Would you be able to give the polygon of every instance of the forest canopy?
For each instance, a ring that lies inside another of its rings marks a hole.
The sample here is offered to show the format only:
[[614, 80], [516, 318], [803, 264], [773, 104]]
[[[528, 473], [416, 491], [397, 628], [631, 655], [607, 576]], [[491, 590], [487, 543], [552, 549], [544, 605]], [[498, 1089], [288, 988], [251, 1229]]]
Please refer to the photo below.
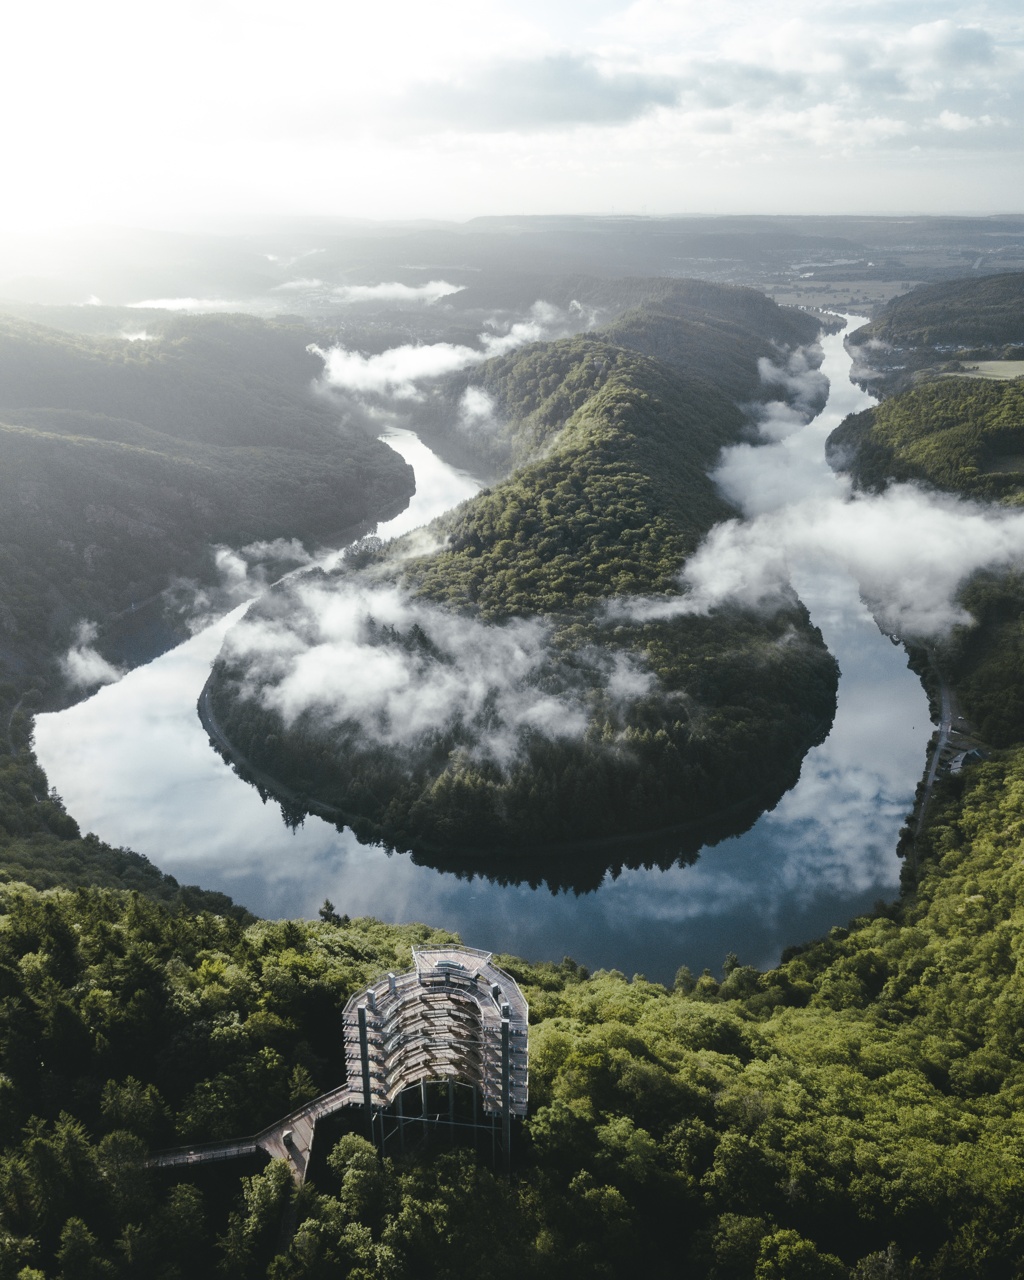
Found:
[[[756, 796], [769, 804], [790, 784], [806, 748], [821, 739], [834, 715], [836, 668], [802, 606], [792, 598], [765, 615], [725, 608], [704, 617], [686, 608], [678, 572], [713, 523], [732, 515], [708, 475], [722, 447], [747, 435], [749, 419], [714, 381], [715, 363], [702, 360], [699, 376], [614, 343], [600, 333], [536, 345], [480, 365], [468, 383], [447, 384], [449, 399], [471, 385], [488, 398], [507, 451], [518, 464], [510, 476], [429, 527], [385, 547], [369, 545], [331, 575], [308, 575], [270, 593], [231, 635], [204, 694], [203, 710], [215, 741], [295, 814], [311, 806], [367, 837], [426, 853], [543, 846], [665, 828], [709, 817]], [[672, 344], [676, 330], [659, 312], [644, 321]], [[731, 360], [736, 326], [722, 319], [704, 331], [725, 333]]]
[[870, 322], [851, 335], [851, 344], [864, 345], [877, 340], [899, 347], [997, 347], [1007, 344], [1024, 344], [1024, 271], [998, 274], [922, 285], [889, 301]]
[[1024, 501], [1024, 380], [1000, 382], [958, 377], [927, 382], [846, 419], [829, 437], [827, 448], [832, 465], [850, 472], [858, 486], [877, 492], [893, 482], [916, 481], [967, 497], [1016, 505]]
[[413, 1152], [382, 1161], [360, 1134], [319, 1135], [329, 1156], [300, 1193], [280, 1162], [244, 1176], [228, 1164], [214, 1180], [141, 1168], [148, 1151], [177, 1142], [241, 1136], [339, 1081], [340, 1014], [347, 996], [384, 971], [408, 967], [410, 946], [447, 941], [442, 932], [357, 919], [242, 924], [209, 914], [177, 916], [134, 893], [0, 889], [0, 974], [3, 978], [4, 1153], [0, 1162], [1, 1263], [9, 1276], [132, 1275], [320, 1278], [387, 1274], [399, 1280], [446, 1280], [470, 1269], [484, 1277], [698, 1276], [710, 1280], [930, 1279], [965, 1276], [1012, 1280], [1024, 1245], [1020, 914], [1024, 907], [1017, 840], [1024, 789], [1024, 756], [1019, 748], [946, 785], [918, 849], [914, 889], [899, 906], [856, 920], [762, 974], [727, 956], [722, 977], [680, 970], [672, 990], [637, 976], [496, 957], [524, 988], [531, 1014], [530, 1116], [517, 1136], [515, 1178], [506, 1182], [467, 1150]]

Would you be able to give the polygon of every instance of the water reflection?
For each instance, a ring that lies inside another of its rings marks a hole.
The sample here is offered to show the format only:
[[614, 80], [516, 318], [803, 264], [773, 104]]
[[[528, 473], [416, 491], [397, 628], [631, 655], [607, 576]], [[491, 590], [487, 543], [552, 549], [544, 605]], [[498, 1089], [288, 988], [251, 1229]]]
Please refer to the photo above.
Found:
[[[441, 872], [366, 845], [312, 817], [294, 834], [284, 828], [277, 808], [235, 777], [211, 750], [195, 715], [195, 701], [226, 631], [242, 610], [68, 711], [39, 717], [35, 736], [41, 762], [79, 822], [109, 842], [138, 849], [178, 879], [225, 891], [260, 914], [313, 916], [325, 896], [350, 915], [372, 914], [391, 921], [421, 920], [458, 930], [467, 943], [543, 959], [572, 954], [581, 962], [669, 981], [679, 964], [718, 969], [726, 952], [736, 951], [744, 963], [772, 964], [784, 946], [814, 937], [896, 891], [899, 867], [894, 844], [922, 767], [929, 726], [926, 700], [902, 653], [879, 634], [849, 578], [811, 565], [796, 567], [796, 584], [842, 668], [836, 723], [827, 741], [806, 756], [798, 785], [747, 832], [704, 850], [694, 865], [606, 873], [597, 891], [582, 895]], [[823, 438], [846, 413], [864, 406], [865, 399], [848, 381], [849, 364], [838, 338], [828, 342], [826, 366], [833, 388], [827, 408], [813, 425], [758, 453], [765, 492], [786, 493], [798, 472], [803, 487], [835, 484], [822, 459]], [[443, 465], [409, 432], [393, 432], [388, 441], [416, 467], [418, 493], [407, 511], [379, 531], [388, 537], [414, 527], [476, 491], [478, 482]], [[789, 467], [787, 483], [768, 484]]]

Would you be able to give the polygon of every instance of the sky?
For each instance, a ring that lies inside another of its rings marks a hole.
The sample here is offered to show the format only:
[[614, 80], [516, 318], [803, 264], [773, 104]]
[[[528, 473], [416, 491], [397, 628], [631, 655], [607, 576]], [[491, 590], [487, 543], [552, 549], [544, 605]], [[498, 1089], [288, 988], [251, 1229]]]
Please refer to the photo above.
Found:
[[0, 226], [25, 228], [107, 222], [171, 225], [256, 213], [454, 219], [512, 213], [992, 213], [1024, 210], [1024, 13], [1018, 1], [828, 0], [714, 0], [517, 0], [389, 0], [376, 6], [345, 0], [187, 0], [157, 6], [131, 0], [57, 1], [46, 5], [17, 5], [5, 15], [5, 62], [0, 84], [3, 189]]

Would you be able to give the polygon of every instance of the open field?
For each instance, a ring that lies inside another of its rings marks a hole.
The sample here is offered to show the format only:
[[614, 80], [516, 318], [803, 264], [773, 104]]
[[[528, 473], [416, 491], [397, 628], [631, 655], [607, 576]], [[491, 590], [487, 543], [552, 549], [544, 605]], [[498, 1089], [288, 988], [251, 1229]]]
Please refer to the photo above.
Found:
[[843, 311], [855, 310], [861, 314], [873, 315], [875, 310], [894, 297], [907, 292], [921, 281], [909, 279], [891, 281], [854, 279], [850, 281], [834, 281], [826, 282], [790, 280], [776, 285], [762, 283], [757, 285], [780, 305]]
[[943, 376], [950, 377], [969, 377], [999, 380], [1011, 380], [1024, 376], [1024, 361], [1009, 361], [993, 360], [973, 363], [968, 365], [964, 365], [963, 369], [955, 371], [944, 371]]

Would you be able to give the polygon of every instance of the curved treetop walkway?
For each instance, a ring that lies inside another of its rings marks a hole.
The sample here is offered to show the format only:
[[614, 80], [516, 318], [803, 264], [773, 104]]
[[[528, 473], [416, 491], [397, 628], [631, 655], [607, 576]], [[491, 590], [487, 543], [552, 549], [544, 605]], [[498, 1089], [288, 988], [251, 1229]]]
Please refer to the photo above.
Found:
[[153, 1155], [148, 1162], [151, 1167], [185, 1166], [253, 1155], [260, 1150], [289, 1162], [298, 1183], [305, 1179], [317, 1121], [347, 1106], [362, 1105], [370, 1112], [390, 1106], [406, 1088], [423, 1082], [443, 1080], [468, 1084], [479, 1091], [485, 1113], [502, 1118], [506, 1152], [511, 1116], [526, 1116], [528, 1101], [528, 1005], [513, 977], [491, 962], [491, 954], [471, 948], [455, 947], [433, 950], [413, 950], [415, 969], [399, 975], [391, 972], [348, 1000], [343, 1018], [347, 1082], [316, 1098], [252, 1137], [174, 1149]]

